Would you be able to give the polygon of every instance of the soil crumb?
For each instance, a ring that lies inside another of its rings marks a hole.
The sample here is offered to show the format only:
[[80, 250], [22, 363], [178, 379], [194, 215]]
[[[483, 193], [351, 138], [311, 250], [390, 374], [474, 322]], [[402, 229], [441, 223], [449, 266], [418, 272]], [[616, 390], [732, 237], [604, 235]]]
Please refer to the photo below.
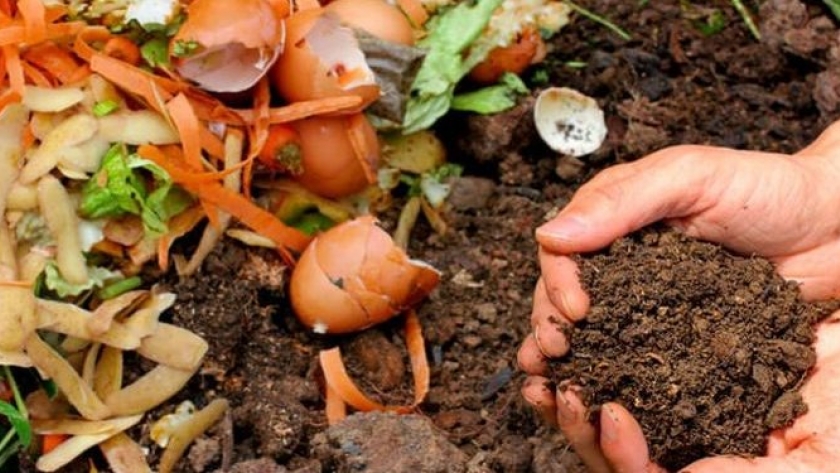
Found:
[[639, 421], [650, 445], [652, 459], [673, 472], [705, 456], [721, 454], [762, 455], [769, 430], [787, 425], [808, 409], [796, 391], [814, 360], [812, 324], [830, 313], [827, 307], [802, 302], [796, 284], [784, 281], [766, 259], [736, 256], [716, 245], [692, 240], [670, 229], [651, 227], [620, 240], [603, 252], [579, 257], [581, 282], [593, 300], [588, 320], [573, 327], [557, 327], [570, 333], [571, 352], [554, 366], [555, 379], [579, 384], [589, 405], [598, 406], [607, 401], [617, 401], [630, 410]]

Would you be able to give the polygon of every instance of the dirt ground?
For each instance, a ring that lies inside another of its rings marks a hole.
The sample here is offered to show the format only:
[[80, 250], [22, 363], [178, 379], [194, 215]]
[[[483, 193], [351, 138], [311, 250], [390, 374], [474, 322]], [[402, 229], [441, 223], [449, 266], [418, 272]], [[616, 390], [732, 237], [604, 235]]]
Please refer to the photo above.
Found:
[[[569, 86], [596, 98], [604, 108], [609, 126], [608, 140], [599, 152], [580, 160], [553, 155], [536, 139], [530, 117], [531, 100], [501, 117], [451, 116], [439, 129], [450, 148], [450, 160], [466, 165], [465, 176], [455, 187], [447, 217], [451, 230], [441, 238], [422, 222], [414, 232], [409, 253], [432, 264], [443, 272], [442, 284], [419, 309], [432, 367], [432, 390], [416, 415], [399, 417], [381, 414], [357, 415], [327, 430], [316, 360], [319, 348], [341, 345], [351, 371], [366, 391], [382, 401], [409, 401], [411, 388], [399, 319], [356, 336], [320, 337], [308, 333], [292, 316], [283, 292], [287, 276], [273, 255], [228, 245], [216, 252], [195, 279], [169, 282], [180, 297], [172, 313], [174, 321], [208, 338], [211, 347], [201, 374], [158, 413], [171, 412], [182, 399], [201, 405], [223, 395], [234, 406], [228, 419], [193, 446], [178, 471], [189, 473], [222, 471], [239, 472], [505, 472], [566, 473], [584, 471], [560, 435], [540, 425], [518, 396], [523, 375], [514, 363], [518, 345], [528, 332], [532, 291], [538, 275], [533, 230], [567, 201], [576, 188], [597, 170], [616, 162], [632, 160], [670, 144], [695, 143], [792, 153], [805, 145], [839, 114], [840, 102], [840, 37], [828, 12], [818, 1], [776, 0], [745, 2], [754, 9], [764, 39], [756, 41], [727, 1], [703, 2], [706, 6], [674, 0], [645, 2], [578, 0], [581, 5], [615, 20], [634, 37], [628, 42], [599, 25], [579, 17], [553, 40], [547, 63], [527, 75], [532, 84]], [[707, 36], [700, 27], [717, 14], [723, 14], [723, 29]], [[133, 432], [148, 445], [148, 428], [146, 424]], [[385, 216], [385, 228], [392, 228], [393, 220]]]

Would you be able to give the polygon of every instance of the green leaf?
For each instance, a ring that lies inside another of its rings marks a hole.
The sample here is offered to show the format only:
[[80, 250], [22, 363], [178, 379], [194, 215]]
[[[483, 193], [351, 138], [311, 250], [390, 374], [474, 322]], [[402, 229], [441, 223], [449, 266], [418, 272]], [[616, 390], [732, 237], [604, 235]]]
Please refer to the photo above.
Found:
[[111, 299], [139, 287], [142, 283], [142, 279], [138, 276], [132, 276], [132, 277], [119, 280], [104, 286], [98, 293], [99, 298], [103, 300]]
[[100, 168], [83, 188], [80, 211], [84, 216], [94, 219], [99, 218], [118, 217], [128, 213], [135, 214], [140, 214], [141, 210], [140, 202], [144, 200], [146, 193], [145, 186], [139, 175], [135, 174], [128, 166], [127, 159], [127, 151], [124, 145], [118, 144], [111, 147], [103, 158]]
[[0, 400], [0, 415], [4, 415], [14, 429], [19, 440], [23, 448], [27, 448], [31, 443], [32, 439], [32, 431], [31, 426], [27, 418], [15, 407], [7, 402]]
[[94, 219], [99, 218], [114, 218], [129, 214], [139, 215], [143, 221], [145, 233], [152, 236], [164, 234], [167, 230], [166, 222], [173, 216], [185, 210], [192, 202], [192, 197], [186, 192], [174, 185], [167, 172], [152, 162], [133, 154], [128, 154], [125, 146], [119, 144], [112, 147], [104, 156], [100, 170], [84, 185], [80, 210], [83, 216]]
[[501, 112], [516, 106], [516, 96], [527, 94], [529, 91], [527, 87], [517, 75], [510, 73], [505, 73], [500, 80], [499, 84], [455, 96], [450, 107], [454, 110], [467, 111], [482, 114], [492, 114]]
[[836, 18], [840, 21], [840, 1], [838, 0], [824, 0], [824, 2], [828, 7]]
[[198, 51], [199, 46], [199, 42], [192, 40], [179, 40], [174, 43], [172, 52], [174, 56], [180, 58], [187, 57], [193, 54]]
[[105, 100], [95, 103], [92, 109], [93, 114], [97, 117], [102, 117], [114, 112], [119, 109], [119, 104], [113, 100]]
[[456, 84], [477, 64], [486, 58], [493, 46], [487, 41], [477, 45], [472, 44], [482, 35], [494, 12], [501, 4], [503, 0], [478, 0], [474, 2], [466, 2], [460, 3], [437, 16], [428, 26], [428, 35], [417, 45], [428, 51], [411, 87], [410, 97], [403, 122], [404, 134], [412, 133], [429, 127], [449, 110]]
[[148, 65], [154, 68], [157, 67], [165, 67], [169, 65], [168, 48], [168, 41], [164, 38], [156, 37], [144, 42], [140, 48], [141, 56]]
[[108, 282], [122, 277], [121, 273], [97, 266], [88, 268], [88, 275], [89, 279], [85, 283], [79, 284], [70, 283], [62, 277], [57, 266], [54, 261], [49, 261], [44, 269], [44, 283], [46, 287], [62, 298], [70, 296], [77, 296], [87, 291], [97, 288], [101, 288]]

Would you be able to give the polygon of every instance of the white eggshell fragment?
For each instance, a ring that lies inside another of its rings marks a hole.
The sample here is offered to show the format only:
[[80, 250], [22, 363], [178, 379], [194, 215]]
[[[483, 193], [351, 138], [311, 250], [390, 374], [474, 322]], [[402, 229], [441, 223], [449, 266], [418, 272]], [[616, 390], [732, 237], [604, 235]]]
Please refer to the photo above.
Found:
[[541, 92], [537, 98], [534, 110], [534, 118], [537, 131], [546, 144], [554, 150], [567, 155], [578, 157], [594, 152], [600, 147], [607, 135], [607, 128], [604, 118], [604, 114], [595, 100], [573, 89], [556, 87], [552, 87]]

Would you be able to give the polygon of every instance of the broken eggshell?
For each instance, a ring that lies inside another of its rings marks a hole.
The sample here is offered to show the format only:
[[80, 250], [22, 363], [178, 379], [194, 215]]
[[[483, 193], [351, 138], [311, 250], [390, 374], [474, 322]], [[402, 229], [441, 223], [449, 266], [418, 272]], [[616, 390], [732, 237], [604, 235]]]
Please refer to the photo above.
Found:
[[196, 0], [189, 5], [186, 20], [170, 43], [170, 55], [179, 75], [194, 82], [203, 89], [214, 92], [239, 92], [250, 88], [267, 73], [279, 56], [283, 48], [285, 32], [283, 19], [279, 17], [280, 11], [267, 0]]
[[345, 25], [363, 30], [374, 36], [387, 41], [408, 46], [414, 45], [415, 39], [414, 31], [408, 19], [397, 7], [382, 0], [337, 0], [330, 3], [325, 9], [329, 12], [335, 13]]
[[300, 321], [317, 333], [348, 333], [358, 331], [383, 322], [423, 300], [439, 283], [440, 273], [428, 264], [409, 258], [403, 250], [396, 246], [390, 236], [378, 226], [375, 217], [363, 216], [339, 225], [316, 237], [303, 253], [291, 277], [290, 294], [293, 310]]
[[607, 135], [607, 128], [602, 111], [595, 100], [572, 89], [566, 88], [552, 87], [542, 91], [537, 98], [534, 110], [534, 119], [537, 130], [540, 136], [548, 146], [554, 150], [567, 155], [578, 157], [594, 152], [600, 147]]
[[302, 172], [291, 177], [310, 191], [324, 197], [341, 198], [361, 191], [367, 186], [376, 182], [376, 174], [380, 158], [380, 145], [375, 130], [363, 114], [359, 113], [353, 115], [333, 117], [313, 117], [297, 121], [291, 124], [299, 139]]
[[380, 90], [373, 72], [369, 66], [352, 29], [342, 25], [338, 15], [320, 8], [298, 11], [286, 21], [287, 41], [283, 52], [273, 67], [270, 75], [273, 85], [284, 99], [290, 102], [303, 101], [329, 97], [355, 95], [363, 99], [359, 111], [380, 97]]

